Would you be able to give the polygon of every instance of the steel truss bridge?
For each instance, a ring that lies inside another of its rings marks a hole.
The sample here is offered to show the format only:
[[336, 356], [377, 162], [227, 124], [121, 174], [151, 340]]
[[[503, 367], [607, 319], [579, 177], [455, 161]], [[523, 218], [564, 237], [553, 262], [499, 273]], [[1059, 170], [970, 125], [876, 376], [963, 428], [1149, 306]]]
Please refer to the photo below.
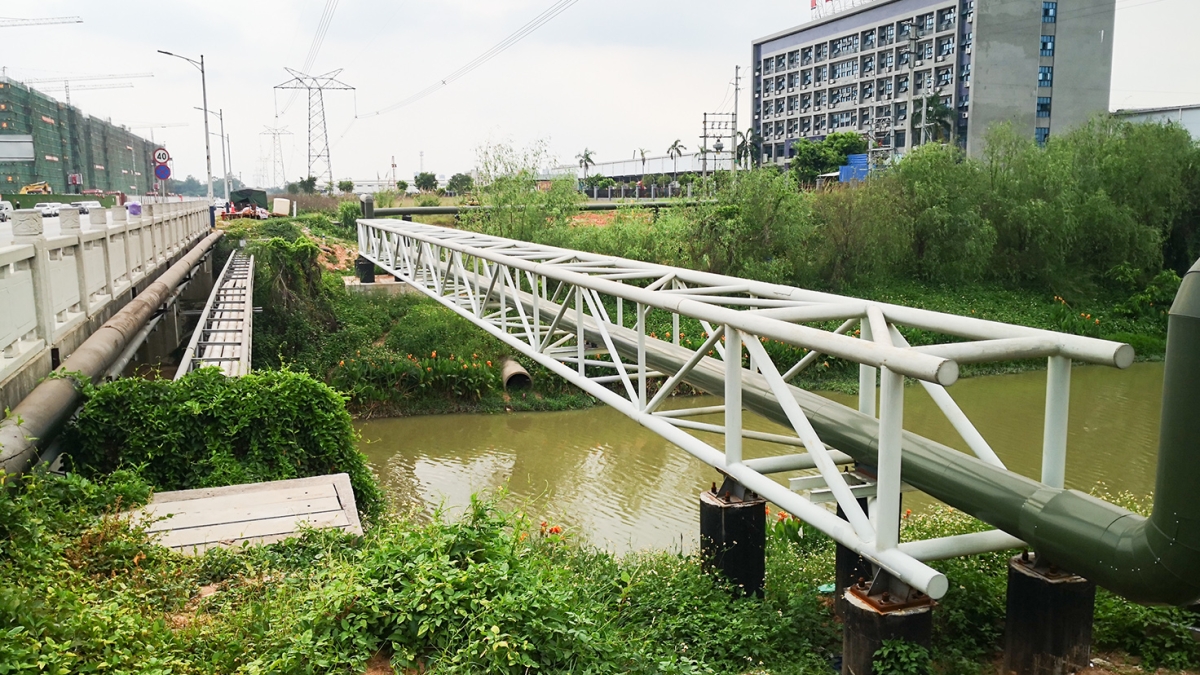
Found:
[[178, 380], [194, 370], [208, 366], [215, 366], [228, 376], [238, 377], [249, 373], [251, 368], [253, 303], [254, 257], [245, 255], [240, 251], [233, 251], [218, 278], [203, 310], [191, 339], [182, 357], [174, 379]]
[[[358, 222], [360, 254], [560, 376], [861, 555], [903, 583], [936, 599], [947, 591], [947, 579], [927, 561], [1028, 545], [1048, 554], [1058, 564], [1129, 597], [1176, 603], [1195, 586], [1173, 592], [1133, 577], [1150, 573], [1104, 549], [1105, 523], [1130, 518], [1130, 534], [1146, 520], [1075, 491], [1064, 490], [1071, 361], [1125, 368], [1135, 357], [1130, 345], [506, 239], [398, 220], [365, 219]], [[959, 364], [1033, 359], [1049, 359], [1041, 481], [1011, 473], [946, 390], [958, 379]], [[919, 489], [996, 527], [984, 532], [919, 541], [899, 541], [901, 490]], [[974, 454], [969, 455], [903, 430], [905, 377], [914, 379], [928, 392]], [[860, 392], [857, 411], [787, 383], [825, 355], [859, 363]], [[724, 398], [724, 405], [665, 411], [660, 408], [681, 381]], [[762, 344], [773, 339], [810, 350], [795, 363], [775, 363]], [[751, 410], [788, 427], [790, 434], [763, 433], [743, 427], [743, 410]], [[707, 336], [695, 350], [679, 344], [680, 316], [699, 320]], [[782, 455], [744, 458], [743, 439], [766, 441], [788, 449]], [[647, 314], [669, 312], [673, 325], [669, 340], [647, 334]], [[901, 328], [921, 329], [945, 336], [947, 343], [912, 347]], [[768, 474], [799, 470], [816, 470], [783, 486]], [[724, 425], [702, 423], [695, 416], [723, 413]], [[693, 433], [724, 436], [719, 448]], [[846, 517], [837, 517], [823, 502], [834, 501]], [[1081, 545], [1074, 531], [1086, 533], [1095, 544]], [[647, 387], [651, 378], [663, 380], [652, 396]]]

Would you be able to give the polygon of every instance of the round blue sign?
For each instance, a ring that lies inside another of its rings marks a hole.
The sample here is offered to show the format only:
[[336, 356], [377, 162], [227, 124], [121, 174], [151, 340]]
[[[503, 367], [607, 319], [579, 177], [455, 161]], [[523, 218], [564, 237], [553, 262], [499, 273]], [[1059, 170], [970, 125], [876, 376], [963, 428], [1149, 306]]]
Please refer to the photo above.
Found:
[[171, 175], [171, 171], [168, 165], [160, 164], [155, 167], [154, 172], [156, 178], [160, 180], [165, 180], [169, 179]]

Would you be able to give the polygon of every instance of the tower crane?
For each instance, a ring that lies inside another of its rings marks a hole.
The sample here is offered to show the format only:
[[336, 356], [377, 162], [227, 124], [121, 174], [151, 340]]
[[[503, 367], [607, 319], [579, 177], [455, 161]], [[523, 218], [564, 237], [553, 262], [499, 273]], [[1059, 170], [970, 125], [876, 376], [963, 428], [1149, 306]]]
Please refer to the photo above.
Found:
[[77, 16], [72, 16], [68, 17], [38, 18], [21, 19], [23, 18], [0, 18], [0, 28], [11, 27], [21, 27], [45, 25], [83, 23], [83, 20]]
[[[154, 77], [153, 73], [126, 73], [124, 74], [98, 74], [71, 76], [63, 76], [26, 79], [21, 81], [26, 85], [39, 84], [48, 84], [61, 83], [65, 94], [66, 103], [70, 105], [71, 82], [105, 80], [127, 78], [141, 78]], [[84, 86], [75, 88], [82, 89], [126, 88], [134, 86], [128, 82], [123, 84]]]

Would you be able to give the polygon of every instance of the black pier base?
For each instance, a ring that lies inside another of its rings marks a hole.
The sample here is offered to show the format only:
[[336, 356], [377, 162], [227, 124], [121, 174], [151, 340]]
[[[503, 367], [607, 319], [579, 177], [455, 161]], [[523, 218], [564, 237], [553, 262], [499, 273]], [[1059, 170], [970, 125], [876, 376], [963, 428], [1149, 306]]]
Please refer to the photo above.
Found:
[[[844, 615], [846, 602], [845, 597], [845, 591], [860, 582], [865, 582], [871, 580], [874, 574], [871, 564], [859, 554], [837, 542], [835, 552], [835, 578], [834, 611], [840, 617]], [[840, 504], [837, 508], [837, 517], [847, 520]], [[860, 506], [866, 513], [867, 507], [867, 499], [858, 499]]]
[[700, 500], [700, 542], [702, 558], [707, 569], [718, 571], [739, 589], [739, 594], [762, 596], [765, 572], [766, 501], [728, 477], [721, 488], [702, 493]]
[[1067, 675], [1089, 668], [1096, 586], [1092, 582], [1046, 564], [1039, 564], [1034, 554], [1023, 554], [1012, 558], [1009, 562], [1003, 673], [1015, 675]]
[[886, 640], [901, 640], [926, 647], [930, 647], [932, 631], [932, 611], [936, 603], [929, 597], [908, 587], [884, 572], [878, 572], [873, 581], [857, 583], [844, 590], [844, 603], [842, 607], [843, 629], [842, 675], [873, 675], [874, 655]]
[[362, 283], [366, 284], [375, 283], [375, 264], [369, 260], [360, 255], [356, 260], [355, 266], [357, 275]]

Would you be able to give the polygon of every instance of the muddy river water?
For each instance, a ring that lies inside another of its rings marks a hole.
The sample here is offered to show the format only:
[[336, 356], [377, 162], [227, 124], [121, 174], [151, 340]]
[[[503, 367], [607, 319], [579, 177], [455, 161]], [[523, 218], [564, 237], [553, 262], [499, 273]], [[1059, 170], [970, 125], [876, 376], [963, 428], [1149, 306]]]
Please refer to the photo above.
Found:
[[[416, 503], [431, 511], [440, 506], [453, 511], [466, 504], [474, 493], [504, 488], [508, 505], [524, 510], [530, 517], [563, 525], [587, 542], [618, 552], [648, 548], [693, 549], [698, 536], [698, 494], [720, 478], [715, 471], [613, 409], [601, 405], [584, 411], [432, 416], [372, 420], [360, 423], [362, 448], [379, 473], [386, 489], [402, 502]], [[1163, 363], [1139, 363], [1123, 371], [1100, 367], [1075, 367], [1072, 374], [1067, 474], [1067, 487], [1088, 491], [1101, 482], [1109, 489], [1148, 494], [1154, 486], [1163, 372]], [[964, 379], [948, 389], [1009, 469], [1036, 478], [1040, 473], [1045, 371]], [[922, 388], [910, 385], [905, 394], [905, 428], [964, 451], [966, 447]], [[793, 451], [777, 445], [746, 441], [746, 458]], [[675, 399], [669, 408], [719, 404], [720, 398]], [[935, 501], [922, 494], [905, 495], [906, 508], [926, 509]], [[783, 433], [782, 429], [765, 419], [747, 416], [748, 427]], [[827, 393], [831, 398], [853, 406], [855, 397]], [[720, 438], [709, 434], [703, 438], [720, 448]], [[721, 424], [720, 415], [700, 420]]]

